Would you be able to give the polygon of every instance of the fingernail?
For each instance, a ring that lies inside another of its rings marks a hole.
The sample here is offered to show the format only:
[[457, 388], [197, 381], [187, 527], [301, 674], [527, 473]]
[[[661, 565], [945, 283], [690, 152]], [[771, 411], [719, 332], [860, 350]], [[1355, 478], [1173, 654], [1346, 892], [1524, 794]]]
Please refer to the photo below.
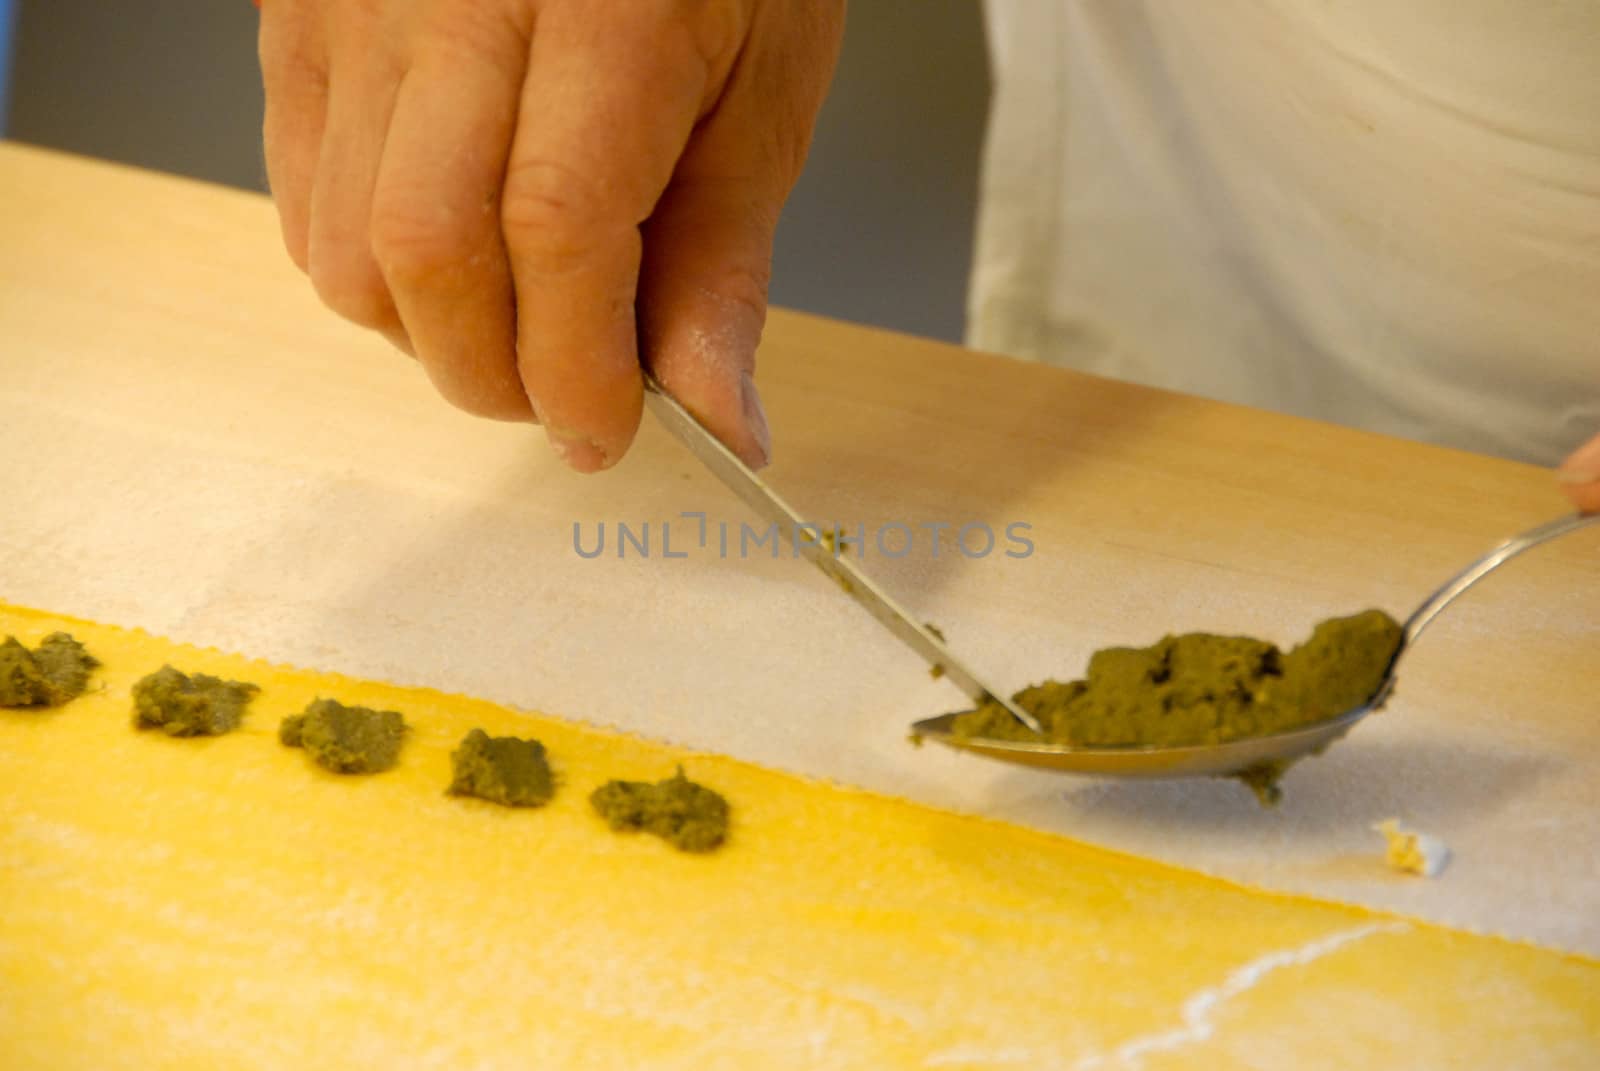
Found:
[[549, 440], [558, 457], [570, 467], [579, 472], [588, 473], [597, 472], [608, 467], [609, 459], [605, 451], [597, 444], [590, 440], [579, 437], [570, 437], [551, 432], [549, 436]]
[[1566, 485], [1583, 485], [1593, 483], [1600, 483], [1600, 471], [1577, 468], [1571, 469], [1564, 468], [1556, 470], [1556, 478], [1559, 483]]
[[750, 374], [746, 372], [741, 374], [740, 390], [743, 412], [746, 424], [760, 451], [760, 458], [753, 467], [759, 468], [769, 464], [771, 456], [771, 438], [769, 425], [756, 387]]

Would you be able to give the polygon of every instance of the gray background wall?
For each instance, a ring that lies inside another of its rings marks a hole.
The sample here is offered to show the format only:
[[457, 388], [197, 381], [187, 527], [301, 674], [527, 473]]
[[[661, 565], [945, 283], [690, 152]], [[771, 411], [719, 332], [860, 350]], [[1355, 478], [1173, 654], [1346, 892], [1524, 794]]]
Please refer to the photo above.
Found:
[[[810, 162], [780, 227], [773, 285], [775, 303], [837, 317], [950, 340], [960, 338], [987, 81], [980, 7], [976, 0], [858, 0], [852, 5], [839, 71], [819, 124]], [[113, 4], [102, 0], [21, 0], [15, 29], [9, 138], [257, 189], [264, 188], [259, 142], [261, 93], [254, 49], [257, 12], [244, 0], [153, 0]]]

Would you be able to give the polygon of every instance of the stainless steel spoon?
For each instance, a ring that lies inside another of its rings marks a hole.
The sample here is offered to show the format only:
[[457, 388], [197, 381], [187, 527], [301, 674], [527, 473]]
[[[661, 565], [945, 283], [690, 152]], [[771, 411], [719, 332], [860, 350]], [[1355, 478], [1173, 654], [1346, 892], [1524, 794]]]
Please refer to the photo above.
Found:
[[1530, 548], [1599, 521], [1600, 513], [1563, 516], [1505, 541], [1447, 581], [1412, 613], [1405, 623], [1402, 642], [1379, 689], [1368, 703], [1348, 712], [1292, 730], [1215, 744], [1179, 747], [1075, 747], [1058, 744], [958, 737], [951, 729], [956, 713], [919, 721], [912, 725], [912, 734], [1000, 760], [1070, 773], [1133, 778], [1170, 778], [1231, 775], [1267, 764], [1292, 760], [1321, 750], [1350, 730], [1361, 719], [1382, 707], [1393, 693], [1400, 661], [1432, 619], [1456, 598], [1501, 565]]
[[966, 661], [956, 657], [935, 628], [919, 623], [860, 568], [826, 540], [823, 528], [805, 521], [694, 416], [664, 390], [654, 376], [646, 372], [644, 401], [666, 428], [686, 446], [690, 452], [776, 531], [796, 555], [802, 556], [837, 583], [840, 589], [944, 677], [963, 690], [973, 702], [997, 701], [1022, 725], [1035, 732], [1043, 732], [1038, 722], [1003, 692], [991, 689]]

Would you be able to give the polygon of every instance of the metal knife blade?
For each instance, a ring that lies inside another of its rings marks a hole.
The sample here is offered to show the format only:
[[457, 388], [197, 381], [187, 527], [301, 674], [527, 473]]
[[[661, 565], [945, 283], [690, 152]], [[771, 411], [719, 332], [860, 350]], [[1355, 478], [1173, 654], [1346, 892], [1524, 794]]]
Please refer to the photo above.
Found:
[[778, 526], [782, 540], [802, 554], [899, 639], [963, 690], [974, 703], [995, 700], [1032, 731], [1043, 733], [1039, 723], [1004, 693], [990, 688], [931, 631], [917, 622], [850, 559], [837, 555], [821, 540], [822, 529], [805, 521], [675, 399], [668, 395], [652, 375], [645, 373], [645, 402], [657, 418], [714, 474], [764, 520]]

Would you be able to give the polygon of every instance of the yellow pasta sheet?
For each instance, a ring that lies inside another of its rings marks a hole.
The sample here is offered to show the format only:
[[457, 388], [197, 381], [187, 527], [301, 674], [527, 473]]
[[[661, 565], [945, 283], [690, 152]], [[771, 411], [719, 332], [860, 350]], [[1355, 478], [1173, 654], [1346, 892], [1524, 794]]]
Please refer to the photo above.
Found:
[[[1579, 957], [1342, 906], [1267, 894], [1072, 841], [451, 695], [278, 667], [123, 630], [0, 605], [0, 630], [31, 644], [58, 628], [73, 633], [104, 661], [86, 696], [55, 711], [0, 711], [0, 1065], [9, 1068], [424, 1068], [743, 1069], [896, 1068], [1587, 1067], [1600, 1051], [1600, 965]], [[588, 791], [613, 776], [657, 780], [678, 765], [733, 803], [730, 841], [710, 856], [685, 855], [648, 836], [612, 834], [588, 807]], [[368, 777], [330, 775], [275, 740], [278, 721], [319, 695], [401, 711], [413, 728], [396, 770]], [[167, 663], [261, 685], [241, 731], [215, 739], [175, 739], [131, 727], [131, 685]], [[451, 748], [472, 728], [542, 739], [562, 785], [549, 807], [519, 810], [445, 796]]]

